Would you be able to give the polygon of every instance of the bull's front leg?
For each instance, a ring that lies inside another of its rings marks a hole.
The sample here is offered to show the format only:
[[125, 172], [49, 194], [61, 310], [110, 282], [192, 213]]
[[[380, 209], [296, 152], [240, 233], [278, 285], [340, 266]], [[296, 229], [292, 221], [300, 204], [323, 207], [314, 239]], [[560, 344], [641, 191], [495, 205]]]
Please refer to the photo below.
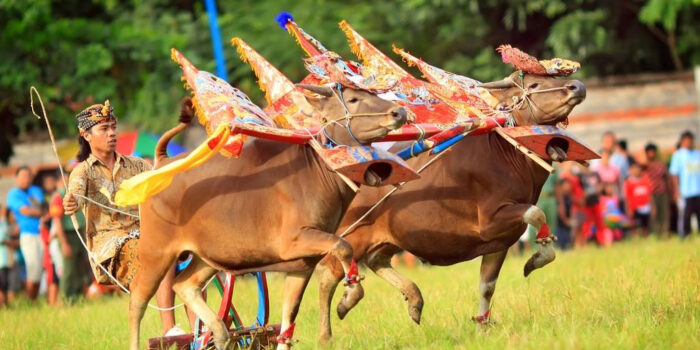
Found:
[[480, 324], [486, 324], [490, 323], [491, 308], [490, 307], [491, 299], [494, 293], [497, 280], [502, 266], [508, 251], [509, 250], [505, 249], [495, 253], [487, 254], [482, 257], [480, 272], [479, 295], [480, 295], [479, 304], [479, 315], [472, 317], [472, 320]]
[[[344, 240], [330, 233], [307, 227], [294, 235], [286, 237], [282, 240], [281, 245], [284, 249], [280, 255], [281, 259], [286, 261], [307, 258], [317, 257], [325, 255], [331, 255], [340, 261], [345, 275], [345, 291], [338, 305], [338, 310], [351, 309], [365, 296], [360, 282], [363, 277], [358, 274], [358, 268], [354, 259], [352, 247]], [[278, 344], [278, 349], [287, 349], [291, 342], [294, 326], [294, 319], [291, 315], [296, 316], [296, 310], [301, 300], [310, 272], [305, 281], [300, 276], [289, 274], [285, 282], [291, 284], [289, 289], [298, 291], [285, 297], [285, 314], [289, 314], [283, 318], [282, 331]]]
[[524, 276], [526, 277], [534, 270], [542, 267], [548, 264], [554, 260], [556, 256], [552, 243], [556, 241], [556, 237], [550, 231], [550, 229], [546, 222], [546, 218], [544, 212], [534, 205], [524, 213], [523, 219], [526, 223], [536, 228], [538, 232], [536, 237], [536, 241], [540, 246], [539, 250], [528, 260], [524, 267]]
[[528, 204], [516, 203], [516, 204], [501, 205], [495, 213], [483, 215], [488, 218], [480, 229], [482, 238], [491, 242], [496, 243], [495, 248], [502, 244], [504, 249], [514, 242], [519, 236], [503, 236], [504, 232], [513, 232], [513, 228], [518, 225], [527, 224], [531, 225], [538, 231], [537, 238], [537, 243], [540, 244], [540, 249], [529, 259], [524, 268], [524, 275], [528, 276], [533, 270], [544, 266], [555, 259], [555, 253], [551, 243], [557, 240], [550, 231], [545, 219], [546, 219], [544, 212], [534, 205]]

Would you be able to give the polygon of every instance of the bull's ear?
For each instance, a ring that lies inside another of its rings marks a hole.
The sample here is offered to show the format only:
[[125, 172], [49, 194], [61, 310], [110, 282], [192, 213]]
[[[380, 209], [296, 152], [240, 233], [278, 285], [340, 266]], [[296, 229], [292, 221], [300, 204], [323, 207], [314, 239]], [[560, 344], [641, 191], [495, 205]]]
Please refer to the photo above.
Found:
[[304, 95], [306, 96], [304, 96], [306, 100], [311, 106], [317, 110], [322, 110], [328, 100], [328, 97], [315, 97]]

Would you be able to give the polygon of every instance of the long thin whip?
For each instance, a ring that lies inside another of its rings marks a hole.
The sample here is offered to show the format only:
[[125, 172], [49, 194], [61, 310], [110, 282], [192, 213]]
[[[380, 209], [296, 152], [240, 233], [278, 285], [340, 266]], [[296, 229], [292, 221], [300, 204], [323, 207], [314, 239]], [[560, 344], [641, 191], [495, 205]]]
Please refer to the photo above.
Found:
[[[37, 114], [34, 108], [34, 94], [36, 94], [40, 104], [44, 121], [45, 121], [48, 131], [53, 151], [57, 161], [62, 183], [67, 191], [68, 187], [65, 177], [65, 174], [58, 155], [56, 144], [48, 116], [47, 116], [41, 95], [35, 87], [31, 85], [30, 90], [30, 102], [32, 113], [39, 119], [43, 118]], [[130, 291], [126, 288], [101, 264], [97, 261], [93, 254], [87, 246], [82, 236], [77, 229], [79, 226], [75, 213], [70, 216], [74, 231], [92, 262], [96, 265], [126, 294], [130, 294]], [[168, 311], [173, 310], [184, 305], [184, 303], [167, 308], [161, 308], [155, 305], [149, 303], [148, 306], [159, 311]]]

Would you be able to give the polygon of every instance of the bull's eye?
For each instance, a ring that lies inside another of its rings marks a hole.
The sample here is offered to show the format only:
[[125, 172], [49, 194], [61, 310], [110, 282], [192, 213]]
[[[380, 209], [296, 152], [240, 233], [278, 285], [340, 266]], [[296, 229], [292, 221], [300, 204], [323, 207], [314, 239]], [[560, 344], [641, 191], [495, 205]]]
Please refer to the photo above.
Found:
[[533, 83], [529, 85], [528, 89], [535, 89], [540, 85], [537, 83]]
[[346, 102], [351, 103], [357, 103], [359, 100], [357, 98], [353, 97], [354, 98], [351, 98]]

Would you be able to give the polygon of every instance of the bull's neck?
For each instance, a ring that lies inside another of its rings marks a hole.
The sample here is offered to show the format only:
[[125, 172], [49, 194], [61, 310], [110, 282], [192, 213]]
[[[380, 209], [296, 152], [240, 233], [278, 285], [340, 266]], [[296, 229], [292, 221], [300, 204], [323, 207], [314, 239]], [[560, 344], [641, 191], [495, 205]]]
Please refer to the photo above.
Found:
[[304, 147], [308, 159], [312, 160], [311, 163], [315, 170], [314, 173], [318, 174], [319, 185], [326, 189], [325, 193], [328, 193], [329, 198], [340, 198], [340, 206], [344, 212], [354, 198], [355, 192], [343, 181], [339, 175], [329, 169], [325, 162], [315, 150], [310, 146]]
[[514, 169], [519, 169], [525, 175], [531, 177], [534, 181], [534, 185], [539, 191], [546, 181], [550, 173], [544, 169], [544, 168], [515, 147], [497, 133], [493, 132], [489, 134], [491, 142], [495, 142], [499, 145], [498, 150], [503, 153], [503, 158], [511, 164]]

